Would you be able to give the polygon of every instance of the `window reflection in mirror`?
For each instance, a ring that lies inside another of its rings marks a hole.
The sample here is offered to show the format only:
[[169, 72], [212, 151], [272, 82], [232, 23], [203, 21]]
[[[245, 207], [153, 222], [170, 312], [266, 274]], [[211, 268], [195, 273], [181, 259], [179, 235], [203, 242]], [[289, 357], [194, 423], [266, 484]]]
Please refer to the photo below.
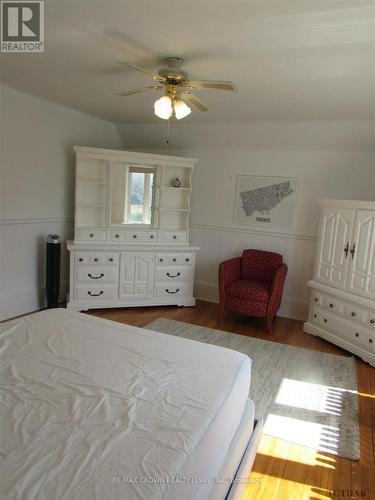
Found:
[[152, 225], [152, 213], [155, 173], [155, 169], [139, 166], [126, 166], [117, 164], [112, 166], [111, 175], [112, 180], [111, 185], [112, 207], [112, 224], [129, 224]]

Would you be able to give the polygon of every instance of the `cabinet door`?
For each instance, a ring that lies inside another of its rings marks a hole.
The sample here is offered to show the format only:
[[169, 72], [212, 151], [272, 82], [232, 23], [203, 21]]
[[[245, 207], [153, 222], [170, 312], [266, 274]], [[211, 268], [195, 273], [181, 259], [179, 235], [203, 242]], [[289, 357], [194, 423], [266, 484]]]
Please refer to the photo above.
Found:
[[350, 256], [350, 264], [347, 290], [370, 298], [375, 299], [375, 212], [370, 210], [358, 210], [357, 213], [354, 226], [354, 236]]
[[338, 288], [345, 288], [348, 270], [349, 254], [344, 250], [349, 248], [352, 232], [354, 216], [354, 210], [350, 209], [342, 209], [327, 207], [322, 210], [319, 240], [318, 242], [317, 261], [315, 275], [317, 280], [331, 286]]
[[154, 257], [152, 253], [141, 252], [137, 253], [125, 252], [121, 254], [120, 275], [120, 298], [144, 298], [152, 295], [153, 285]]

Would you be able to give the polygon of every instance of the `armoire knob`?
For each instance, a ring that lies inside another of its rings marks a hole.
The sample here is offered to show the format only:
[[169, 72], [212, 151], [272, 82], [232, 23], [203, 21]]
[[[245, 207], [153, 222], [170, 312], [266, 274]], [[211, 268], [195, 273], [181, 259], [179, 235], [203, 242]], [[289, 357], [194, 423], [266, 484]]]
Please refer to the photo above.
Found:
[[356, 316], [356, 313], [355, 312], [351, 312], [351, 316], [354, 317]]
[[375, 323], [375, 319], [370, 319], [370, 324], [374, 324]]
[[356, 337], [359, 337], [359, 333], [357, 331], [355, 334]]
[[373, 339], [371, 337], [369, 340], [369, 343], [373, 343]]

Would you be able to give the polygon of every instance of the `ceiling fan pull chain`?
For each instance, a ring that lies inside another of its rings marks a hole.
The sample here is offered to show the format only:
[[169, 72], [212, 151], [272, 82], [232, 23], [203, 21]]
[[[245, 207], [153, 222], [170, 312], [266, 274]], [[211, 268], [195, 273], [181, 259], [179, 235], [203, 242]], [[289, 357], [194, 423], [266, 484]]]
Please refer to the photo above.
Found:
[[167, 121], [167, 133], [166, 144], [169, 144], [170, 130], [170, 117]]

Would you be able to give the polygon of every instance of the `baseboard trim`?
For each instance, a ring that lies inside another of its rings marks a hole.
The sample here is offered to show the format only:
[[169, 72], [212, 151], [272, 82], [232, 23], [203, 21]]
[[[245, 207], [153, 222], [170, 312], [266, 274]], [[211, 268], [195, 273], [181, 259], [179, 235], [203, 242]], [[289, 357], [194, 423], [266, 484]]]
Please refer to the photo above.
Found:
[[[283, 299], [278, 315], [288, 318], [304, 321], [306, 321], [308, 317], [309, 307], [309, 300], [303, 300], [285, 296]], [[205, 282], [196, 281], [194, 288], [194, 295], [196, 299], [218, 304], [219, 300], [219, 291], [218, 286], [219, 285]]]
[[[14, 292], [13, 293], [1, 296], [0, 301], [2, 310], [0, 313], [0, 321], [4, 321], [28, 314], [46, 308], [45, 293], [45, 287], [43, 286], [33, 288]], [[59, 301], [64, 303], [66, 296], [69, 286], [69, 280], [62, 280], [60, 284], [60, 294]]]

